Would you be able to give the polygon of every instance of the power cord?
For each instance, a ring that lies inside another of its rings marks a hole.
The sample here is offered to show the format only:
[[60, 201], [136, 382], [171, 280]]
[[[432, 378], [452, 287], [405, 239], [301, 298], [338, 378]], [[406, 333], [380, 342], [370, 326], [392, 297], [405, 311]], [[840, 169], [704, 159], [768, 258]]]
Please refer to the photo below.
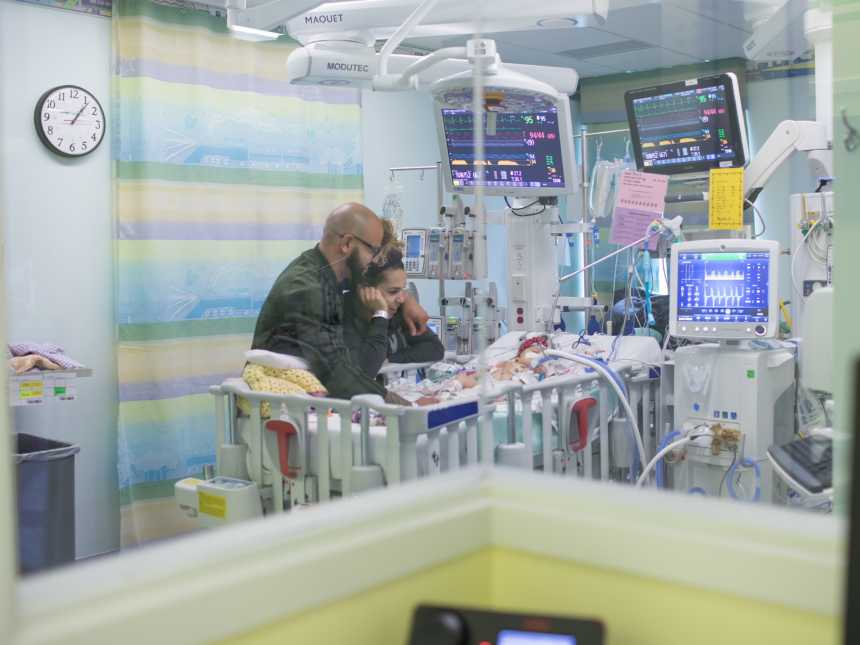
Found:
[[[546, 205], [541, 203], [539, 198], [524, 206], [516, 208], [512, 206], [507, 196], [505, 196], [504, 200], [507, 206], [515, 216], [522, 217], [529, 217], [539, 215], [546, 211]], [[520, 212], [530, 208], [538, 204], [541, 204], [541, 210], [534, 212], [524, 213]]]

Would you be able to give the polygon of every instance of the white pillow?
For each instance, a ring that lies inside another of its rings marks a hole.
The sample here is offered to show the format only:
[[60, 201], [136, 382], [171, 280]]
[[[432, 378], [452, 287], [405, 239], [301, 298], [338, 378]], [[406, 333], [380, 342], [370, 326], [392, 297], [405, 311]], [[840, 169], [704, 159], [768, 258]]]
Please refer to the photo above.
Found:
[[253, 349], [245, 352], [245, 359], [250, 363], [272, 368], [277, 369], [296, 369], [309, 370], [309, 365], [304, 359], [291, 355], [267, 351], [268, 350]]

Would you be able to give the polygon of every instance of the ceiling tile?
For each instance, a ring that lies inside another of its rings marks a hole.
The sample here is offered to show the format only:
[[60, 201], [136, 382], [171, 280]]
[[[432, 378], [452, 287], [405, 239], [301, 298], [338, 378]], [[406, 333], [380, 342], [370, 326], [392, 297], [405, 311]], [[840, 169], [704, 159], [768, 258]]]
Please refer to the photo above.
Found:
[[506, 42], [527, 47], [537, 47], [545, 51], [558, 52], [565, 50], [599, 46], [613, 43], [625, 39], [619, 36], [591, 28], [574, 28], [570, 29], [554, 29], [513, 32], [497, 35]]
[[[657, 48], [646, 50], [605, 56], [592, 59], [587, 62], [610, 68], [618, 72], [623, 72], [628, 70], [637, 71], [642, 71], [660, 68], [665, 68], [696, 63], [697, 59], [685, 55]], [[575, 63], [574, 67], [578, 67], [578, 63]]]
[[504, 41], [497, 41], [498, 50], [502, 60], [506, 62], [536, 65], [545, 65], [572, 68], [582, 77], [598, 76], [615, 73], [613, 69], [592, 61], [576, 61], [568, 57], [508, 43]]
[[742, 55], [742, 45], [748, 34], [742, 30], [684, 10], [668, 4], [648, 4], [610, 12], [606, 23], [600, 29], [617, 36], [649, 42], [669, 50], [685, 54], [699, 60]]
[[750, 31], [750, 20], [769, 15], [786, 0], [666, 0], [666, 3], [688, 12], [718, 21], [746, 31]]
[[[743, 56], [743, 43], [749, 35], [744, 14], [751, 15], [778, 4], [784, 0], [666, 0], [659, 2], [652, 0], [613, 0], [606, 24], [598, 28], [537, 30], [487, 34], [497, 41], [503, 60], [517, 63], [574, 67], [584, 77], [615, 73], [631, 69], [638, 71], [718, 59]], [[469, 36], [441, 36], [411, 39], [407, 43], [431, 50], [443, 47], [464, 45]], [[631, 53], [630, 41], [638, 41], [654, 47], [641, 49], [639, 44]], [[576, 56], [576, 49], [585, 49], [584, 59]], [[617, 52], [611, 46], [618, 44]]]

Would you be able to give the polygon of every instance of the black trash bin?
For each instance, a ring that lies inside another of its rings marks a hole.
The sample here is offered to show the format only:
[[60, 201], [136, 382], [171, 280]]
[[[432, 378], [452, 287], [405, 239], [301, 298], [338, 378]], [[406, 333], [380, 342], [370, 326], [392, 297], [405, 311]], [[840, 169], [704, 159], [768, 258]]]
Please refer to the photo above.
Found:
[[74, 472], [75, 456], [79, 451], [79, 446], [18, 432], [13, 456], [16, 463], [19, 552], [19, 565], [21, 573], [30, 573], [75, 560], [75, 481]]

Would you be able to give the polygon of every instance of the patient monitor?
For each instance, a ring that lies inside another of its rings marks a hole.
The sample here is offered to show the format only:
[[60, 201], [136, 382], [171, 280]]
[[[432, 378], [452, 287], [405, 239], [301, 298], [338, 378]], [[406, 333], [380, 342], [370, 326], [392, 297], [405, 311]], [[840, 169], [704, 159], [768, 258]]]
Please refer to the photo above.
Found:
[[675, 337], [721, 341], [776, 337], [778, 329], [779, 313], [777, 294], [779, 246], [777, 242], [740, 239], [723, 239], [679, 243], [672, 248], [670, 300], [670, 333]]
[[706, 172], [711, 168], [744, 167], [748, 159], [746, 133], [737, 79], [731, 72], [627, 91], [625, 97], [628, 119], [637, 166], [641, 171], [665, 174], [678, 174]]
[[443, 172], [447, 190], [457, 193], [472, 193], [476, 185], [482, 185], [487, 195], [538, 197], [565, 194], [575, 191], [576, 186], [569, 100], [567, 96], [560, 96], [555, 105], [540, 105], [534, 109], [494, 114], [487, 112], [481, 115], [481, 125], [486, 129], [490, 128], [490, 122], [494, 121], [494, 132], [485, 134], [485, 151], [482, 159], [476, 159], [473, 141], [475, 119], [472, 110], [444, 107], [437, 108], [437, 116], [442, 144]]

